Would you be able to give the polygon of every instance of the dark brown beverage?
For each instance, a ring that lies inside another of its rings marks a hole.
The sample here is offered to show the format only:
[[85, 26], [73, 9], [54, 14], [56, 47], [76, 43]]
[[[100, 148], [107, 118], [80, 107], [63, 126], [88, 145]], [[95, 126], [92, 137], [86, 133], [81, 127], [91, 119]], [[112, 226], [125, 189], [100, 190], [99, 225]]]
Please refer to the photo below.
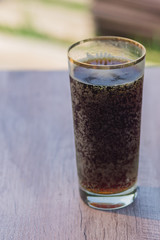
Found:
[[[101, 74], [99, 75], [93, 73], [89, 76], [87, 69], [77, 66], [74, 70], [74, 78], [70, 77], [73, 113], [74, 119], [74, 124], [77, 164], [80, 187], [85, 190], [99, 194], [113, 194], [125, 191], [135, 185], [137, 178], [139, 151], [140, 128], [141, 116], [142, 91], [143, 85], [143, 77], [139, 77], [139, 70], [134, 66], [130, 67], [127, 71], [123, 68], [119, 69], [119, 73], [107, 75], [107, 71], [101, 70]], [[92, 64], [110, 64], [114, 65], [123, 62], [116, 59], [94, 59], [86, 62]]]

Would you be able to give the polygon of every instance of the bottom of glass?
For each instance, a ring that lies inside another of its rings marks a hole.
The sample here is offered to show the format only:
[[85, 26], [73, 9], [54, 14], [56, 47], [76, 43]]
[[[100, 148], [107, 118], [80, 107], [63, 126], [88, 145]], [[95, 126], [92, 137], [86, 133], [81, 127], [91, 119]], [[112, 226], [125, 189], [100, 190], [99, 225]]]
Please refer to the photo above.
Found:
[[112, 210], [119, 209], [125, 207], [129, 205], [134, 201], [137, 196], [137, 188], [138, 187], [134, 186], [133, 187], [123, 192], [115, 194], [110, 194], [104, 195], [106, 194], [98, 194], [90, 192], [80, 187], [80, 195], [83, 201], [89, 206], [95, 209], [104, 210]]

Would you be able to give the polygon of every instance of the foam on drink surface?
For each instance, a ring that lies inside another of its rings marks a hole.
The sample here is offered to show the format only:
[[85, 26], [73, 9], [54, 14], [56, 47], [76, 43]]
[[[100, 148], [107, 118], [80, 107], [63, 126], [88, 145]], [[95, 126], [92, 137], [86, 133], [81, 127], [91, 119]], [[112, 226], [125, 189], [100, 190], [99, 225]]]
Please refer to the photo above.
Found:
[[[122, 68], [112, 69], [105, 69], [87, 68], [79, 66], [76, 66], [74, 70], [74, 78], [84, 83], [99, 86], [114, 86], [129, 83], [134, 81], [140, 78], [140, 76], [141, 72], [135, 67], [134, 66]], [[129, 61], [125, 60], [120, 60], [112, 58], [97, 58], [93, 59], [89, 59], [83, 62], [92, 65], [102, 66], [109, 65], [114, 65], [126, 63]]]

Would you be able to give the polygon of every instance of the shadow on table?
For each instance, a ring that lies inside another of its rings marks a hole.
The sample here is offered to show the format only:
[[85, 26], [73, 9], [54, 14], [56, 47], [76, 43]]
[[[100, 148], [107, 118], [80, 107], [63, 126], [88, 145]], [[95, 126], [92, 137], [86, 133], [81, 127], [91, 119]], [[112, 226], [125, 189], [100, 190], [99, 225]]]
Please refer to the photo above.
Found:
[[156, 220], [160, 220], [160, 188], [149, 187], [145, 187], [141, 186], [138, 190], [138, 194], [137, 198], [134, 203], [127, 207], [119, 210], [114, 211], [119, 214], [122, 214], [130, 216], [134, 216], [144, 218]]

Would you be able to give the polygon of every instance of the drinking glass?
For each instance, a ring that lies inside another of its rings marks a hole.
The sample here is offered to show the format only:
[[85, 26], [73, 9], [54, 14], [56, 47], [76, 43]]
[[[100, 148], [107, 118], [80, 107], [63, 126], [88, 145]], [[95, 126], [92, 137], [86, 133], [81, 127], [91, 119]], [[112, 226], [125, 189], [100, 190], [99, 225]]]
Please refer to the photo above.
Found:
[[106, 210], [122, 208], [132, 203], [137, 195], [137, 184], [139, 153], [141, 116], [144, 68], [146, 51], [143, 45], [133, 40], [125, 38], [124, 37], [99, 37], [88, 39], [75, 43], [69, 48], [68, 53], [70, 81], [73, 115], [77, 168], [79, 183], [80, 195], [84, 202], [93, 208]]

